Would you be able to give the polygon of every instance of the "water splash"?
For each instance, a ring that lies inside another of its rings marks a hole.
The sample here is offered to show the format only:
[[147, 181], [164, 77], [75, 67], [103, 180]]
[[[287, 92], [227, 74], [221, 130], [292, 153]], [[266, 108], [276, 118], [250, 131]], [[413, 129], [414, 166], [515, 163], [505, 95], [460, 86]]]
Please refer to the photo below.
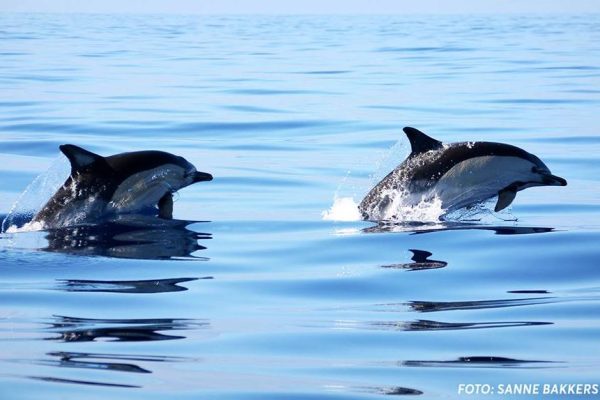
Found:
[[436, 195], [423, 195], [417, 200], [414, 199], [414, 195], [410, 194], [405, 188], [399, 189], [386, 189], [381, 192], [381, 199], [377, 206], [369, 211], [369, 219], [377, 221], [402, 222], [440, 222], [446, 211], [442, 206], [442, 200]]
[[338, 221], [358, 221], [362, 220], [362, 216], [358, 208], [358, 203], [356, 203], [352, 197], [339, 197], [335, 196], [333, 204], [330, 209], [324, 210], [321, 214], [323, 220]]
[[[391, 191], [384, 195], [391, 200], [391, 204], [380, 213], [376, 211], [369, 215], [370, 220], [394, 222], [439, 222], [445, 214], [441, 200], [436, 196], [430, 199], [423, 198], [418, 204], [411, 205], [406, 202], [406, 197], [399, 191]], [[361, 221], [363, 218], [357, 204], [352, 197], [335, 197], [332, 206], [328, 210], [324, 210], [321, 214], [323, 220], [338, 221]]]
[[[21, 226], [14, 224], [10, 225], [5, 229], [3, 225], [3, 232], [10, 233], [29, 232], [40, 231], [45, 228], [44, 223], [39, 221], [30, 221]], [[30, 217], [31, 219], [36, 214], [31, 214]], [[28, 216], [29, 218], [29, 213]]]
[[409, 146], [407, 146], [406, 139], [402, 133], [396, 143], [380, 154], [374, 165], [374, 172], [370, 175], [371, 187], [373, 187], [384, 178], [391, 171], [392, 171], [405, 160], [410, 152]]
[[44, 228], [42, 223], [31, 221], [38, 211], [45, 205], [48, 200], [64, 182], [69, 174], [69, 164], [65, 157], [57, 157], [52, 163], [48, 170], [37, 176], [27, 187], [12, 206], [6, 218], [2, 221], [1, 232], [6, 232], [10, 233], [28, 231], [36, 231]]
[[362, 184], [355, 183], [350, 185], [349, 181], [352, 174], [352, 170], [348, 170], [346, 174], [336, 189], [332, 206], [328, 209], [321, 212], [322, 220], [345, 222], [352, 221], [360, 221], [364, 219], [359, 207], [359, 203], [354, 200], [356, 193], [363, 193], [382, 179], [383, 179], [390, 169], [393, 169], [400, 163], [403, 156], [405, 144], [404, 140], [400, 139], [391, 147], [381, 153], [375, 162], [375, 171], [370, 177], [370, 183]]
[[440, 222], [446, 211], [442, 206], [442, 200], [436, 195], [428, 198], [424, 196], [417, 204], [405, 204], [407, 197], [402, 194], [397, 194], [393, 202], [393, 206], [388, 210], [387, 214], [384, 214], [381, 219], [396, 222]]

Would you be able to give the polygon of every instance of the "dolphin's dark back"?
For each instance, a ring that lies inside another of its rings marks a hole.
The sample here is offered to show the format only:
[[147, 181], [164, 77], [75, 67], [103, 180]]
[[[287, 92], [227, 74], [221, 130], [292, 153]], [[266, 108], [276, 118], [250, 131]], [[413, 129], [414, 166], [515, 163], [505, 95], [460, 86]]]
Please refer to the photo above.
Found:
[[109, 167], [118, 175], [129, 176], [144, 171], [156, 168], [166, 164], [174, 164], [186, 170], [190, 165], [184, 158], [165, 152], [153, 150], [147, 151], [127, 152], [109, 156], [104, 158]]
[[493, 142], [461, 142], [449, 145], [444, 151], [440, 151], [434, 162], [421, 165], [413, 168], [410, 179], [417, 181], [430, 181], [434, 183], [453, 167], [462, 162], [472, 158], [488, 156], [501, 156], [521, 158], [531, 162], [541, 167], [546, 168], [545, 164], [537, 157], [530, 153], [518, 147], [506, 144]]

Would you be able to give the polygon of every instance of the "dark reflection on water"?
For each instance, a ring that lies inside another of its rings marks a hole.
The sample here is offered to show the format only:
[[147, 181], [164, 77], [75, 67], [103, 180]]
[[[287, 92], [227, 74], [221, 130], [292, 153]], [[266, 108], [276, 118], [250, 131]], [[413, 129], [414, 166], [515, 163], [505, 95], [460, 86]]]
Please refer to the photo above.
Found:
[[151, 370], [140, 366], [135, 363], [177, 362], [194, 361], [194, 359], [181, 357], [176, 357], [149, 355], [111, 354], [96, 353], [70, 352], [61, 351], [59, 352], [50, 352], [45, 354], [53, 359], [44, 359], [33, 361], [39, 365], [66, 368], [88, 369], [95, 370], [119, 372], [140, 373], [146, 374], [154, 372]]
[[443, 302], [421, 301], [411, 301], [406, 304], [414, 311], [419, 312], [432, 312], [458, 310], [482, 309], [512, 307], [552, 303], [556, 301], [554, 297], [540, 297], [538, 298], [501, 299], [495, 300], [471, 301]]
[[160, 333], [166, 331], [179, 331], [205, 328], [209, 327], [209, 322], [201, 320], [164, 318], [160, 319], [93, 319], [62, 316], [54, 316], [54, 321], [48, 324], [52, 326], [48, 330], [59, 335], [45, 339], [69, 342], [89, 342], [99, 340], [135, 342], [144, 341], [154, 341], [184, 339], [186, 336]]
[[507, 291], [507, 293], [522, 294], [547, 294], [551, 293], [550, 291], [546, 290], [539, 290], [535, 289], [537, 290], [513, 290]]
[[414, 261], [413, 263], [396, 264], [384, 265], [380, 266], [383, 268], [400, 269], [404, 269], [410, 271], [414, 271], [443, 268], [447, 266], [447, 262], [443, 261], [435, 260], [431, 260], [427, 259], [433, 254], [427, 251], [414, 249], [408, 249], [413, 253], [413, 257], [410, 259]]
[[83, 385], [100, 386], [112, 387], [123, 388], [139, 388], [142, 386], [123, 384], [119, 384], [99, 382], [82, 380], [75, 380], [44, 376], [29, 376], [28, 378], [42, 381], [58, 383], [63, 383]]
[[66, 352], [62, 351], [60, 352], [53, 352], [47, 353], [48, 356], [57, 357], [64, 359], [100, 359], [123, 360], [129, 361], [152, 362], [174, 362], [191, 361], [195, 359], [183, 357], [161, 356], [153, 355], [143, 355], [121, 354], [86, 353], [78, 352]]
[[[37, 361], [38, 364], [58, 367], [91, 369], [116, 371], [121, 372], [146, 373], [151, 373], [151, 371], [140, 367], [134, 364], [102, 361], [91, 361], [93, 360], [110, 358], [110, 355], [63, 352], [53, 352], [51, 353], [47, 353], [47, 355], [58, 358], [57, 360], [41, 360]], [[123, 359], [122, 355], [120, 358]]]
[[433, 331], [456, 330], [487, 329], [492, 328], [515, 327], [527, 326], [548, 325], [554, 324], [551, 322], [517, 321], [478, 322], [444, 322], [429, 320], [417, 320], [415, 321], [375, 321], [367, 323], [370, 329], [383, 330], [418, 331]]
[[440, 361], [430, 360], [409, 360], [401, 362], [401, 365], [413, 367], [440, 367], [491, 368], [555, 368], [559, 365], [551, 365], [558, 363], [555, 361], [525, 360], [494, 356], [469, 356], [467, 357], [460, 357], [454, 360], [444, 360]]
[[382, 311], [386, 312], [395, 311], [403, 311], [407, 307], [412, 311], [421, 313], [450, 311], [461, 310], [472, 310], [485, 309], [502, 308], [556, 303], [562, 301], [557, 297], [546, 296], [542, 297], [532, 297], [512, 299], [474, 300], [470, 301], [410, 301], [406, 302], [378, 304], [374, 305], [372, 309], [376, 311]]
[[384, 395], [422, 395], [423, 393], [422, 391], [415, 389], [403, 387], [393, 387], [391, 388], [381, 388], [379, 392]]
[[41, 249], [46, 251], [82, 255], [88, 255], [133, 259], [163, 259], [188, 258], [206, 260], [206, 258], [193, 255], [196, 251], [207, 249], [199, 244], [198, 240], [207, 240], [212, 238], [211, 234], [197, 232], [187, 229], [189, 225], [198, 221], [166, 220], [154, 217], [137, 216], [133, 218], [122, 219], [91, 225], [81, 225], [48, 230], [46, 237], [48, 242], [46, 247]]
[[58, 280], [59, 284], [57, 289], [69, 292], [95, 292], [118, 293], [126, 293], [147, 294], [185, 291], [189, 288], [177, 285], [180, 283], [192, 281], [200, 279], [214, 279], [211, 277], [203, 277], [201, 278], [182, 278], [162, 279], [148, 280], [126, 281], [111, 281], [89, 280]]
[[376, 225], [362, 229], [363, 233], [378, 233], [401, 232], [416, 234], [447, 231], [462, 230], [487, 230], [492, 231], [498, 235], [512, 235], [529, 234], [553, 232], [555, 228], [547, 227], [532, 227], [510, 226], [492, 226], [460, 223], [448, 222], [442, 222], [434, 224], [424, 223], [400, 223], [380, 222]]
[[493, 232], [498, 235], [516, 235], [531, 234], [553, 232], [555, 228], [543, 227], [518, 227], [492, 226], [488, 227], [482, 226], [477, 227], [473, 226], [456, 226], [458, 227], [439, 228], [441, 229], [419, 230], [412, 233], [417, 234], [450, 230], [489, 230]]
[[420, 390], [406, 387], [396, 386], [390, 387], [357, 387], [357, 391], [371, 394], [386, 395], [421, 395], [424, 393]]

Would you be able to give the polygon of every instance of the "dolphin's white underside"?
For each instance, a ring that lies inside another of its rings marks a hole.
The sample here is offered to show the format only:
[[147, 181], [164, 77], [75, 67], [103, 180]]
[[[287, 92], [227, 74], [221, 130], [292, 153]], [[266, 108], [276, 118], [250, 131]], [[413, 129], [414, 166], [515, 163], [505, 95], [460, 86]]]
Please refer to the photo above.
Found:
[[173, 192], [190, 183], [186, 181], [185, 174], [185, 170], [173, 164], [166, 164], [154, 169], [144, 171], [131, 175], [121, 183], [115, 191], [106, 208], [106, 213], [128, 213], [137, 211], [141, 209], [147, 209], [156, 206], [158, 202], [166, 193]]
[[442, 202], [442, 207], [448, 211], [456, 210], [473, 203], [480, 202], [498, 195], [498, 192], [515, 182], [531, 182], [539, 180], [539, 176], [530, 171], [536, 165], [522, 158], [506, 156], [481, 156], [462, 161], [451, 168], [431, 189], [432, 193], [438, 196]]

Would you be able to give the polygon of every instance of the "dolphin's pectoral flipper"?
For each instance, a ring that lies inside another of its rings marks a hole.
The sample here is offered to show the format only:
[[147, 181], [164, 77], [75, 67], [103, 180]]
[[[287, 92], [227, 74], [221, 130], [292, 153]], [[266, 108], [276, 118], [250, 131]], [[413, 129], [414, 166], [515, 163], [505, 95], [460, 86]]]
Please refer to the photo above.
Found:
[[504, 189], [503, 189], [498, 192], [498, 199], [494, 211], [498, 212], [509, 206], [512, 203], [516, 196], [517, 192], [515, 188], [510, 186]]
[[411, 157], [428, 151], [437, 150], [443, 147], [442, 142], [439, 141], [430, 137], [424, 133], [414, 128], [410, 127], [404, 127], [403, 130], [409, 140], [411, 147]]
[[59, 147], [62, 152], [63, 152], [70, 162], [71, 168], [72, 173], [76, 172], [96, 162], [104, 162], [104, 157], [86, 150], [80, 147], [70, 144], [66, 144]]
[[158, 204], [159, 212], [158, 217], [165, 219], [173, 219], [173, 196], [171, 192], [167, 192], [159, 201]]

